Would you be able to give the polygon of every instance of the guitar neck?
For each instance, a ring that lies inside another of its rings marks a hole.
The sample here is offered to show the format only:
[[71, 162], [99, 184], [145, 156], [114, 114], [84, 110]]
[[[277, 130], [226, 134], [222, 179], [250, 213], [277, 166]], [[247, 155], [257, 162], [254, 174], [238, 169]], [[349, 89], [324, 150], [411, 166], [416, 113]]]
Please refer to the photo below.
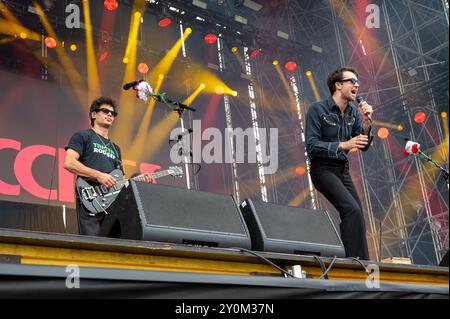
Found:
[[[165, 171], [160, 171], [152, 173], [144, 174], [131, 178], [132, 180], [141, 181], [145, 181], [145, 176], [147, 176], [151, 178], [157, 179], [171, 174], [169, 170], [163, 170]], [[127, 179], [120, 181], [122, 184], [123, 185], [129, 180]]]

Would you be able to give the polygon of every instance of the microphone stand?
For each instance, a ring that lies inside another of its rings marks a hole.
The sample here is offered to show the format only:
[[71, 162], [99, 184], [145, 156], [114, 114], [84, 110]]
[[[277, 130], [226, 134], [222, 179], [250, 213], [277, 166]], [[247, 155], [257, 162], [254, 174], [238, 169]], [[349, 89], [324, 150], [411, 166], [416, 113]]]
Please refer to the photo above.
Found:
[[429, 162], [433, 163], [443, 174], [445, 179], [448, 181], [449, 176], [449, 172], [446, 170], [430, 157], [421, 151], [419, 149], [418, 154], [419, 158], [420, 158]]
[[[165, 104], [174, 111], [178, 113], [182, 130], [182, 134], [186, 130], [184, 125], [184, 121], [182, 115], [185, 110], [196, 111], [196, 109], [190, 107], [180, 102], [177, 102], [166, 98], [165, 93], [160, 94], [150, 94], [148, 95], [160, 102]], [[182, 144], [183, 162], [185, 166], [185, 172], [187, 187], [189, 190], [191, 187], [189, 172], [189, 165], [188, 167], [189, 162], [187, 157], [184, 153], [184, 149]], [[192, 145], [189, 153], [192, 157]]]
[[150, 96], [163, 103], [170, 107], [173, 111], [177, 111], [179, 115], [180, 119], [184, 110], [196, 111], [196, 109], [190, 107], [180, 102], [177, 102], [166, 98], [165, 93], [159, 94], [150, 94]]

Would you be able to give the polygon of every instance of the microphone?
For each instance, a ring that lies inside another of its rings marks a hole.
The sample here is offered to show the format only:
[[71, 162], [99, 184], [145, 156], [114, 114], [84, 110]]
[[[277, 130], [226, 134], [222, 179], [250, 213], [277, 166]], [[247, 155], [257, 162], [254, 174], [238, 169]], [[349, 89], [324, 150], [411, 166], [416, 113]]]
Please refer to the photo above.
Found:
[[[357, 100], [358, 104], [362, 102], [363, 100], [364, 102], [364, 97], [361, 95], [357, 95], [356, 98], [356, 102]], [[372, 119], [370, 114], [368, 113], [364, 114], [366, 115], [370, 122], [372, 122]]]
[[140, 83], [144, 81], [142, 80], [138, 80], [140, 81], [135, 81], [128, 83], [124, 84], [123, 87], [124, 90], [129, 90], [131, 88], [135, 89], [135, 87]]

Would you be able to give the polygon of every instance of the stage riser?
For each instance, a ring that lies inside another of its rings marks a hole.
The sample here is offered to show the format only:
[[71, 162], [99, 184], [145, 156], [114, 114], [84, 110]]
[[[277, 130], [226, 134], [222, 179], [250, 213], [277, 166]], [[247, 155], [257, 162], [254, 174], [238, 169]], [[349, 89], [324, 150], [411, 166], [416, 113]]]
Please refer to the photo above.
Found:
[[[29, 232], [16, 232], [5, 230], [0, 230], [0, 255], [8, 255], [11, 262], [33, 265], [65, 265], [74, 264], [85, 267], [125, 269], [156, 270], [179, 272], [190, 272], [210, 274], [230, 274], [246, 276], [258, 275], [284, 277], [280, 271], [267, 264], [261, 259], [239, 251], [230, 249], [191, 247], [184, 245], [168, 244], [103, 238], [97, 239], [93, 237], [49, 234]], [[440, 267], [405, 265], [398, 265], [374, 263], [380, 270], [380, 283], [408, 283], [422, 285], [441, 285], [448, 286], [448, 268]], [[318, 262], [311, 257], [285, 254], [273, 254], [261, 253], [264, 257], [269, 259], [286, 270], [290, 269], [293, 265], [300, 265], [309, 278], [317, 279], [323, 274]], [[365, 281], [367, 276], [362, 266], [345, 259], [338, 259], [328, 274], [330, 280], [344, 280]], [[331, 262], [331, 258], [322, 258], [326, 267]]]

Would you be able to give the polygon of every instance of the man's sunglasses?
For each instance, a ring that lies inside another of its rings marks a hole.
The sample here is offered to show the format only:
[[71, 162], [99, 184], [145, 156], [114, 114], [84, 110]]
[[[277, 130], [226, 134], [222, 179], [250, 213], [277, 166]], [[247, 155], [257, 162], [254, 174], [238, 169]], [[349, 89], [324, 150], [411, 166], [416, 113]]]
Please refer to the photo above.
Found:
[[101, 108], [96, 110], [97, 112], [101, 112], [105, 114], [110, 114], [114, 117], [115, 117], [119, 114], [116, 112], [105, 108]]
[[352, 84], [355, 85], [357, 84], [360, 85], [360, 81], [356, 79], [352, 78], [348, 79], [344, 79], [338, 82], [346, 82], [351, 81]]

